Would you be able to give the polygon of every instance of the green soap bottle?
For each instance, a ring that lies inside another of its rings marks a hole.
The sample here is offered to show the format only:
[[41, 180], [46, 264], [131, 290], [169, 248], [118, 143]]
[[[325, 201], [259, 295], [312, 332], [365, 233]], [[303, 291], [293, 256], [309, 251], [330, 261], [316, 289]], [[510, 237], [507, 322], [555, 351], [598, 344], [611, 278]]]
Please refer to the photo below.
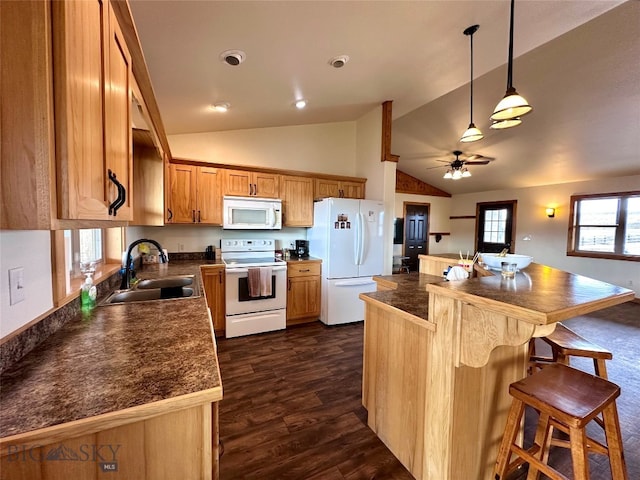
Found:
[[85, 280], [81, 288], [81, 304], [82, 310], [86, 312], [91, 311], [95, 307], [96, 301], [97, 291], [92, 279], [92, 272], [87, 272]]

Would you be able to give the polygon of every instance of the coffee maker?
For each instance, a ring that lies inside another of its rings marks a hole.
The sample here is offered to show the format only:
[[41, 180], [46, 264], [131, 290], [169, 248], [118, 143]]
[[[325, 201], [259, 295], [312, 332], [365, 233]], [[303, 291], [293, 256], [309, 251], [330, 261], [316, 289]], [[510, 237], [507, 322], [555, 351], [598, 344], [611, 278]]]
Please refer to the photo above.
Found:
[[309, 257], [309, 244], [308, 240], [295, 240], [295, 249], [291, 254], [297, 258], [305, 258]]

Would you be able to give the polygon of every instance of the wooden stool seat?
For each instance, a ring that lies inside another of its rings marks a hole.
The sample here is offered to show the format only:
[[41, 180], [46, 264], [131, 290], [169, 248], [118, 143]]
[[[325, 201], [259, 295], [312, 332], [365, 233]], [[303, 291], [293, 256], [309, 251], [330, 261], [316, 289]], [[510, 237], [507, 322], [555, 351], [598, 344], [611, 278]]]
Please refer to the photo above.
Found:
[[612, 353], [606, 349], [597, 345], [581, 336], [561, 323], [558, 323], [554, 331], [549, 335], [541, 339], [551, 346], [552, 353], [552, 357], [545, 357], [536, 355], [535, 348], [535, 338], [530, 341], [530, 365], [540, 367], [552, 363], [561, 363], [566, 365], [570, 365], [570, 356], [589, 358], [593, 359], [595, 372], [597, 376], [607, 379], [606, 360], [611, 360], [613, 357]]
[[[507, 474], [524, 463], [530, 464], [527, 480], [536, 480], [541, 472], [555, 480], [566, 480], [566, 477], [547, 465], [548, 451], [551, 444], [552, 426], [569, 433], [569, 441], [566, 445], [571, 451], [575, 480], [589, 480], [589, 466], [587, 453], [601, 453], [609, 456], [613, 480], [628, 480], [623, 456], [620, 429], [615, 401], [620, 394], [620, 387], [602, 378], [557, 363], [548, 366], [538, 372], [510, 385], [509, 392], [513, 399], [494, 471], [496, 480], [505, 479]], [[522, 416], [527, 405], [541, 412], [533, 446], [527, 451], [514, 443], [521, 426]], [[586, 424], [602, 413], [607, 442], [606, 446], [588, 437], [585, 430]], [[510, 463], [512, 453], [516, 454], [519, 458]]]

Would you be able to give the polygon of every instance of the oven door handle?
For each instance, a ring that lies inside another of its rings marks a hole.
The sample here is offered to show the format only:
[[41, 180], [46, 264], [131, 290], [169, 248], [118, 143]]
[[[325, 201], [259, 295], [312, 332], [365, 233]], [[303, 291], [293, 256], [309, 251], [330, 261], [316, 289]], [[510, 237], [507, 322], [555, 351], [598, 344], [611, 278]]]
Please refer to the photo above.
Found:
[[[225, 272], [230, 273], [246, 273], [248, 272], [248, 268], [227, 268], [226, 267]], [[284, 271], [286, 271], [287, 267], [286, 265], [284, 266], [277, 266], [271, 267], [273, 272]], [[258, 267], [251, 267], [254, 268], [260, 268]]]

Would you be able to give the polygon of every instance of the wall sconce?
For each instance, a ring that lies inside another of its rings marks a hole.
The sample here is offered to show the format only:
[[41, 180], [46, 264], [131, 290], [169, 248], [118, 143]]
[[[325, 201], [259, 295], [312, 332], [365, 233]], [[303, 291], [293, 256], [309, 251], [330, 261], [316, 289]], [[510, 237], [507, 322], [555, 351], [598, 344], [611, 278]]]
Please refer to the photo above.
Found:
[[549, 207], [551, 208], [546, 208], [546, 213], [549, 218], [554, 218], [555, 216], [555, 208], [553, 208]]

